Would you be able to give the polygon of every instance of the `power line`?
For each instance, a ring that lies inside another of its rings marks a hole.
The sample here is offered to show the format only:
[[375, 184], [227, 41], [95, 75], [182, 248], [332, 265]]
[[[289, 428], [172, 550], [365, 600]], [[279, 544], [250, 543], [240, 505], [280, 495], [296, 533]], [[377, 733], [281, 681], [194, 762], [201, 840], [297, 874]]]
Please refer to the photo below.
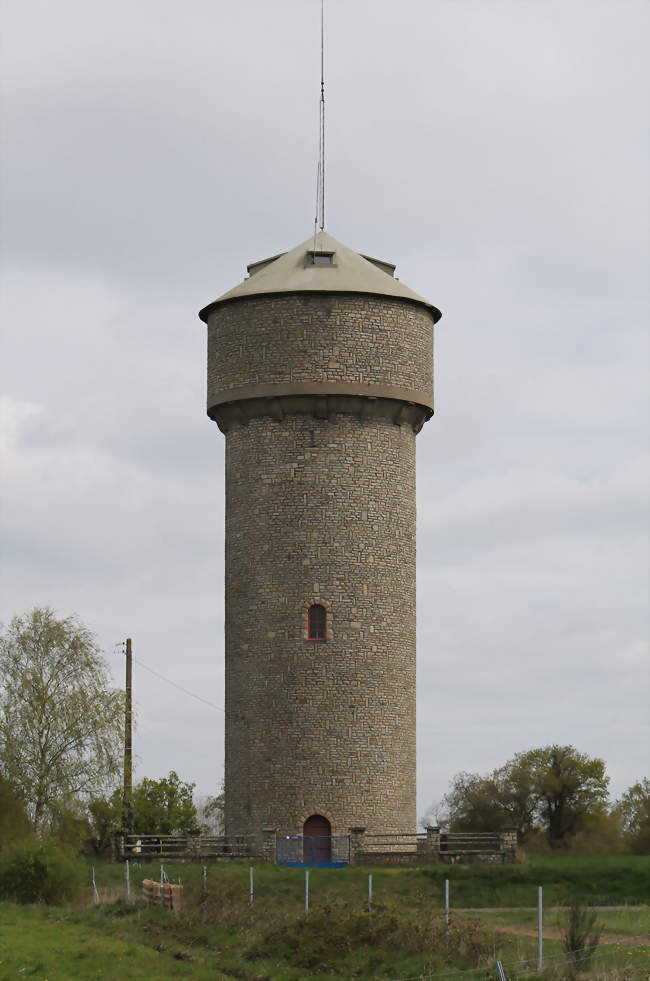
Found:
[[[186, 695], [199, 701], [220, 712], [225, 713], [223, 708], [196, 694], [188, 690], [182, 686], [163, 675], [159, 672], [145, 664], [132, 654], [132, 660], [140, 666], [168, 684], [182, 692]], [[115, 645], [116, 647], [122, 645]]]
[[153, 674], [173, 687], [179, 690], [190, 697], [194, 698], [210, 707], [224, 713], [226, 711], [221, 707], [186, 689], [182, 686], [171, 680], [166, 677], [142, 662], [133, 655], [133, 661], [146, 670]]

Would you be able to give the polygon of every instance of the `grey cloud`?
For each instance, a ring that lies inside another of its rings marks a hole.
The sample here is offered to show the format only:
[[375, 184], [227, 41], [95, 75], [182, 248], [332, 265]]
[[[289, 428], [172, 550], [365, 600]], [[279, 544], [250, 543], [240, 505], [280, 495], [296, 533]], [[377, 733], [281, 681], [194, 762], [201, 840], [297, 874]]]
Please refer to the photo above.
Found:
[[[442, 794], [455, 770], [488, 770], [527, 746], [562, 740], [606, 758], [618, 792], [648, 765], [640, 749], [647, 718], [647, 470], [643, 461], [647, 438], [647, 133], [646, 5], [639, 1], [524, 4], [514, 2], [360, 3], [327, 5], [327, 223], [333, 234], [358, 250], [398, 262], [397, 275], [444, 310], [436, 339], [436, 416], [418, 438], [420, 811]], [[304, 2], [178, 5], [170, 0], [130, 3], [7, 1], [5, 19], [2, 203], [5, 228], [3, 251], [4, 489], [3, 618], [39, 602], [79, 613], [98, 633], [119, 677], [123, 667], [112, 646], [131, 633], [141, 660], [221, 705], [223, 676], [223, 439], [204, 413], [205, 334], [196, 310], [243, 278], [246, 263], [291, 247], [306, 237], [313, 221], [318, 80], [318, 17]], [[138, 668], [140, 773], [156, 775], [174, 766], [205, 793], [216, 789], [223, 754], [222, 717]]]

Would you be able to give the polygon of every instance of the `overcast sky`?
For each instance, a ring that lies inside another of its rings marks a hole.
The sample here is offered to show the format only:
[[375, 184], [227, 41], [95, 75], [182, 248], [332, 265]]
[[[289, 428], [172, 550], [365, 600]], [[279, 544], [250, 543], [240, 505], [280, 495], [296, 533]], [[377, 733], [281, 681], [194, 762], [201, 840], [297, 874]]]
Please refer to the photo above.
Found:
[[[647, 3], [638, 0], [326, 0], [326, 229], [353, 249], [398, 263], [397, 276], [444, 311], [436, 335], [436, 415], [418, 437], [418, 814], [442, 796], [458, 770], [486, 772], [523, 749], [559, 741], [606, 760], [614, 797], [648, 771], [648, 261]], [[161, 777], [173, 767], [202, 793], [216, 793], [223, 773], [223, 715], [150, 674], [144, 664], [218, 706], [223, 706], [223, 436], [205, 414], [205, 328], [196, 311], [244, 278], [246, 263], [294, 247], [313, 230], [320, 44], [318, 0], [138, 0], [1, 0], [3, 28], [2, 75], [2, 464], [3, 568], [0, 619], [46, 603], [63, 615], [75, 612], [95, 632], [121, 684], [125, 660], [116, 643], [134, 637], [137, 776]]]

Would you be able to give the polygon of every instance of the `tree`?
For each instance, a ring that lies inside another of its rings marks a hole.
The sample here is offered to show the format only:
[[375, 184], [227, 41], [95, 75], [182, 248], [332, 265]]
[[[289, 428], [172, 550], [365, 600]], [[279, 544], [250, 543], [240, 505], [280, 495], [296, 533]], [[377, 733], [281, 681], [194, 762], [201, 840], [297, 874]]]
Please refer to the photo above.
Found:
[[14, 787], [7, 779], [0, 775], [0, 851], [10, 843], [27, 838], [31, 833], [31, 824], [24, 803]]
[[197, 823], [206, 831], [213, 835], [223, 835], [225, 830], [225, 790], [223, 781], [221, 787], [219, 794], [215, 796], [207, 796], [199, 798], [197, 802]]
[[529, 773], [519, 765], [515, 759], [485, 776], [468, 773], [460, 773], [453, 778], [451, 790], [443, 798], [449, 829], [453, 831], [493, 832], [516, 827], [520, 840], [533, 829], [536, 803], [532, 790]]
[[181, 781], [177, 773], [172, 770], [167, 777], [156, 781], [145, 777], [133, 790], [134, 822], [133, 826], [136, 833], [147, 834], [167, 834], [195, 828], [197, 824], [197, 816], [193, 798], [194, 783], [188, 783]]
[[39, 833], [58, 808], [80, 795], [102, 792], [120, 771], [124, 712], [124, 695], [111, 687], [109, 670], [91, 632], [74, 616], [59, 620], [51, 608], [35, 608], [21, 617], [16, 617], [0, 633], [0, 767], [25, 801], [34, 829]]
[[636, 854], [650, 854], [650, 780], [646, 777], [629, 788], [617, 803], [617, 809], [621, 814], [624, 838], [631, 851]]
[[579, 830], [582, 822], [588, 815], [603, 812], [607, 804], [609, 779], [606, 775], [604, 761], [579, 752], [572, 746], [553, 745], [517, 754], [513, 760], [523, 773], [527, 773], [536, 806], [536, 814], [542, 825], [546, 829], [550, 843], [554, 845], [561, 843], [563, 839]]
[[115, 791], [110, 797], [93, 797], [88, 803], [88, 845], [91, 852], [97, 855], [104, 855], [110, 852], [115, 834], [122, 827], [123, 805], [123, 793], [121, 788]]
[[511, 826], [517, 828], [520, 840], [538, 828], [543, 829], [552, 845], [558, 845], [579, 831], [587, 830], [586, 820], [605, 813], [608, 781], [603, 761], [578, 752], [574, 747], [553, 745], [516, 754], [512, 759], [486, 776], [474, 773], [459, 773], [453, 778], [451, 788], [443, 799], [449, 831], [499, 831]]

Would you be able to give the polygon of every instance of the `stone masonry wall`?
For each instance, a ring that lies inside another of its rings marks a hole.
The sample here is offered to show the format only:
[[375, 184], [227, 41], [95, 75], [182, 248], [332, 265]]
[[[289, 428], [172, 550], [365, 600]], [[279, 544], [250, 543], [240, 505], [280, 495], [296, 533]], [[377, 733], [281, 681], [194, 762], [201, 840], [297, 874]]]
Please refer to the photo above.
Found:
[[[415, 666], [415, 436], [412, 424], [365, 412], [366, 386], [388, 405], [390, 398], [423, 404], [415, 393], [432, 393], [433, 317], [425, 305], [378, 296], [300, 293], [257, 297], [218, 305], [210, 312], [208, 331], [208, 408], [230, 391], [248, 386], [350, 384], [360, 408], [350, 412], [341, 401], [323, 410], [272, 411], [273, 391], [266, 391], [254, 413], [229, 415], [226, 444], [226, 834], [259, 833], [264, 827], [297, 834], [310, 814], [324, 814], [336, 835], [362, 825], [370, 834], [416, 832]], [[307, 640], [307, 610], [316, 602], [327, 608], [327, 640], [322, 643]]]
[[[382, 419], [363, 420], [340, 413], [331, 421], [296, 414], [280, 421], [262, 417], [228, 431], [226, 461], [226, 833], [252, 833], [267, 825], [298, 834], [307, 816], [319, 812], [331, 821], [333, 834], [346, 833], [350, 826], [363, 824], [370, 834], [416, 831], [415, 791], [415, 436], [411, 427]], [[307, 610], [313, 602], [326, 606], [328, 617], [326, 643], [307, 640]]]
[[433, 319], [428, 309], [415, 303], [382, 297], [333, 293], [327, 295], [291, 294], [269, 297], [256, 297], [219, 306], [210, 313], [208, 331], [208, 407], [219, 393], [245, 385], [311, 382], [327, 382], [387, 385], [432, 393], [433, 383]]

